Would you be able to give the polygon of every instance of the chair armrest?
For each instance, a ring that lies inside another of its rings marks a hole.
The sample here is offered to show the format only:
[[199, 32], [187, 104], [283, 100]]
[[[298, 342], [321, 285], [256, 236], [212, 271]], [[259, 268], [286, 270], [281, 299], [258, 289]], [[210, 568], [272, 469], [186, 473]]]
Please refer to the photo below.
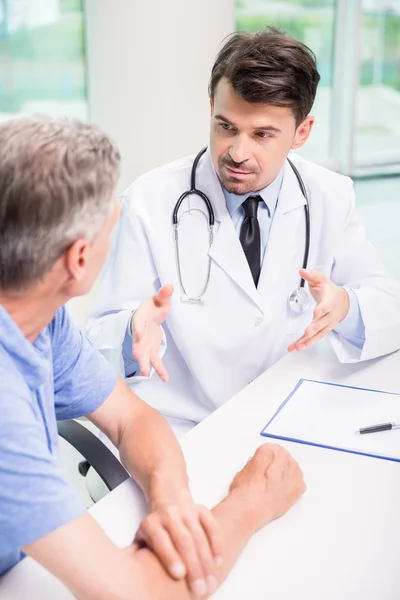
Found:
[[85, 427], [76, 421], [71, 420], [57, 422], [59, 435], [77, 450], [88, 462], [98, 474], [109, 490], [112, 490], [129, 478], [129, 475], [122, 465], [114, 455], [101, 441], [101, 440]]

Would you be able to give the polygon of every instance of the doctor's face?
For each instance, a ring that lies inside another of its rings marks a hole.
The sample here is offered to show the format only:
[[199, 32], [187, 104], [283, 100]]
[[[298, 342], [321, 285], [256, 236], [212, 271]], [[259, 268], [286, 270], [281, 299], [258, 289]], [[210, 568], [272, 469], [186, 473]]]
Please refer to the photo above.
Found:
[[210, 152], [214, 167], [223, 185], [228, 192], [240, 195], [258, 191], [270, 184], [277, 176], [290, 150], [301, 147], [308, 138], [314, 121], [314, 117], [308, 117], [297, 127], [292, 108], [280, 107], [257, 103], [250, 103], [244, 100], [235, 92], [227, 79], [222, 78], [216, 86], [214, 98], [211, 102]]

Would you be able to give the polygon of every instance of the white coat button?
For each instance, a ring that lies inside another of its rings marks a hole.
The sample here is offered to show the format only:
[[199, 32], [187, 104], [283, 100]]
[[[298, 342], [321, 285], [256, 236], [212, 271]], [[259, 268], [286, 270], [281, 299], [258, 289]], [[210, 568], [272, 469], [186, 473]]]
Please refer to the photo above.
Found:
[[258, 320], [257, 321], [256, 320], [254, 324], [256, 327], [260, 325], [262, 323]]

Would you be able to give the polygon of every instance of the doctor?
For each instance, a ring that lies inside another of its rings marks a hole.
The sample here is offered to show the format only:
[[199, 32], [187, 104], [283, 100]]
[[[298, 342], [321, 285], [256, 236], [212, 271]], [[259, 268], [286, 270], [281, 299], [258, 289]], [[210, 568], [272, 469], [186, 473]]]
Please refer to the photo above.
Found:
[[[212, 69], [210, 83], [211, 125], [209, 147], [205, 153], [185, 158], [141, 176], [123, 195], [121, 220], [114, 239], [112, 254], [105, 270], [88, 325], [92, 341], [142, 397], [165, 415], [178, 435], [189, 430], [290, 351], [301, 350], [328, 335], [340, 362], [357, 362], [392, 352], [400, 348], [400, 284], [390, 279], [356, 215], [352, 180], [291, 154], [287, 159], [289, 152], [303, 146], [311, 132], [315, 119], [310, 115], [319, 79], [314, 56], [306, 46], [272, 28], [257, 34], [233, 34], [221, 50]], [[201, 192], [183, 195], [192, 188]], [[152, 365], [160, 377], [149, 370]], [[153, 295], [155, 300], [143, 301]]]

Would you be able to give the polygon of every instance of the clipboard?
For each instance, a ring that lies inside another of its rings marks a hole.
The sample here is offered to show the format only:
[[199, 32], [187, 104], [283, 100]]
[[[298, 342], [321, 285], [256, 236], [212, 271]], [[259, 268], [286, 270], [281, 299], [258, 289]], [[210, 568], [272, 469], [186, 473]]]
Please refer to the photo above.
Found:
[[261, 431], [261, 435], [273, 439], [299, 443], [326, 449], [393, 461], [400, 462], [400, 430], [396, 430], [364, 435], [356, 433], [361, 427], [389, 421], [400, 421], [400, 394], [391, 392], [350, 386], [308, 379], [300, 379], [295, 387]]

